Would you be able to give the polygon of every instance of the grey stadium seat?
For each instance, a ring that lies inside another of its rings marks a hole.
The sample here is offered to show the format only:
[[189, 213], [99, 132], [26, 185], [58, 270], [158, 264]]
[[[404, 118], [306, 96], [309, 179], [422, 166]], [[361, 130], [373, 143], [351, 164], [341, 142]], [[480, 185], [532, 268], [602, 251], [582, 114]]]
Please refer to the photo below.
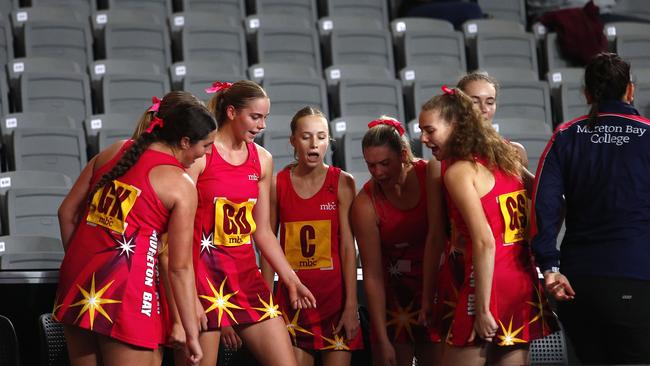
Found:
[[269, 129], [265, 130], [261, 138], [261, 145], [271, 153], [273, 157], [274, 173], [276, 173], [283, 169], [285, 166], [295, 161], [294, 156], [293, 148], [289, 142], [290, 132], [287, 121], [287, 124], [284, 129]]
[[520, 22], [522, 24], [526, 24], [526, 17], [525, 0], [478, 0], [478, 3], [484, 13], [493, 18], [511, 20]]
[[[229, 68], [223, 67], [215, 63], [207, 61], [185, 61], [175, 63], [169, 68], [173, 90], [183, 90], [182, 85], [185, 77], [202, 79], [209, 82], [203, 84], [203, 88], [207, 87], [214, 81], [221, 80], [218, 75], [227, 75], [228, 77], [225, 81], [231, 81], [231, 79], [235, 81], [245, 78], [239, 69], [239, 66], [233, 65]], [[186, 89], [185, 90], [191, 91], [194, 89]], [[192, 93], [198, 96], [199, 94]]]
[[559, 95], [560, 99], [558, 123], [562, 123], [587, 114], [589, 110], [589, 106], [586, 101], [583, 90], [583, 85], [580, 83], [575, 83], [567, 82], [562, 84]]
[[388, 31], [340, 30], [334, 29], [330, 35], [330, 42], [329, 47], [325, 47], [325, 52], [329, 65], [357, 64], [382, 66], [394, 72], [395, 69], [391, 37]]
[[176, 3], [181, 5], [182, 11], [196, 11], [208, 13], [222, 14], [237, 19], [243, 19], [245, 15], [245, 2], [240, 0], [175, 0]]
[[367, 171], [367, 165], [363, 156], [362, 146], [361, 141], [366, 131], [349, 131], [343, 136], [341, 145], [339, 145], [342, 153], [342, 169], [343, 169], [349, 172], [360, 172]]
[[317, 19], [317, 4], [315, 0], [253, 0], [254, 10], [253, 14], [261, 15], [272, 14], [281, 14], [290, 16], [297, 19], [299, 18], [306, 19], [313, 25]]
[[[69, 73], [82, 75], [86, 71], [78, 63], [71, 60], [46, 57], [30, 57], [28, 58], [17, 58], [10, 61], [7, 65], [7, 72], [9, 85], [12, 95], [17, 96], [21, 95], [20, 86], [20, 76], [25, 72], [48, 73], [55, 69], [58, 73], [68, 74]], [[19, 109], [15, 104], [15, 99], [14, 102], [13, 110]]]
[[442, 32], [409, 32], [404, 35], [404, 45], [403, 54], [398, 55], [399, 64], [405, 67], [428, 65], [446, 66], [453, 67], [463, 70], [467, 68], [465, 49], [464, 41], [460, 32], [452, 31], [453, 32], [444, 31]]
[[239, 26], [234, 27], [227, 24], [214, 24], [209, 26], [203, 25], [186, 24], [181, 32], [181, 44], [174, 46], [178, 53], [184, 61], [200, 61], [213, 62], [224, 68], [230, 68], [236, 65], [239, 74], [243, 74], [247, 66], [247, 59], [246, 40], [243, 28]]
[[[6, 17], [2, 17], [0, 20], [0, 66], [5, 65], [14, 58], [13, 43], [13, 35], [11, 25]], [[7, 14], [5, 13], [0, 13], [1, 14]]]
[[143, 60], [154, 62], [164, 69], [171, 63], [171, 57], [169, 36], [165, 28], [153, 23], [143, 22], [124, 23], [111, 21], [106, 24], [103, 29], [103, 37], [99, 43], [104, 46], [99, 52], [98, 59], [116, 59]]
[[524, 117], [536, 120], [543, 121], [552, 126], [552, 118], [550, 97], [548, 85], [544, 82], [540, 81], [534, 82], [513, 82], [501, 82], [498, 100], [498, 106], [495, 118], [497, 120], [501, 118], [520, 118]]
[[326, 68], [325, 75], [326, 80], [329, 87], [335, 87], [342, 80], [393, 80], [395, 79], [393, 71], [387, 68], [382, 66], [355, 64], [351, 64], [347, 65], [333, 65]]
[[488, 69], [491, 67], [507, 67], [528, 69], [538, 73], [538, 64], [535, 40], [533, 35], [529, 33], [486, 33], [477, 35], [476, 42], [477, 68], [482, 69]]
[[561, 68], [549, 70], [546, 75], [546, 79], [549, 85], [553, 112], [554, 124], [562, 122], [561, 117], [561, 102], [560, 89], [563, 83], [583, 84], [584, 74], [584, 68]]
[[291, 28], [261, 28], [257, 31], [253, 45], [254, 52], [251, 63], [296, 63], [311, 66], [319, 73], [322, 71], [320, 49], [316, 30], [306, 30]]
[[28, 128], [62, 128], [75, 129], [81, 126], [71, 117], [65, 114], [38, 112], [24, 112], [20, 113], [14, 113], [3, 116], [1, 121], [0, 130], [2, 133], [2, 138], [4, 142], [8, 142], [13, 131], [17, 129]]
[[54, 70], [47, 73], [43, 72], [23, 72], [20, 78], [19, 86], [20, 96], [16, 101], [17, 111], [28, 112], [34, 111], [47, 113], [52, 112], [62, 114], [66, 114], [74, 118], [77, 123], [81, 123], [87, 116], [92, 114], [92, 105], [90, 95], [90, 86], [87, 74], [63, 73]]
[[546, 34], [545, 39], [543, 43], [544, 55], [544, 70], [548, 71], [552, 69], [577, 67], [573, 63], [564, 57], [562, 51], [559, 46], [557, 33], [552, 32]]
[[358, 16], [350, 15], [336, 15], [338, 16], [324, 17], [320, 18], [317, 25], [319, 33], [324, 44], [328, 41], [330, 35], [333, 30], [358, 30], [381, 31], [385, 30], [385, 24], [380, 19], [366, 18], [360, 20]]
[[319, 2], [321, 7], [321, 14], [326, 16], [351, 15], [361, 17], [360, 22], [364, 22], [363, 18], [370, 18], [379, 19], [388, 27], [388, 6], [386, 1], [380, 0], [323, 0]]
[[337, 93], [334, 97], [335, 116], [376, 116], [387, 115], [402, 120], [404, 119], [404, 111], [401, 84], [396, 80], [343, 80], [338, 84]]
[[641, 18], [648, 20], [650, 20], [650, 9], [648, 8], [648, 4], [646, 0], [617, 0], [615, 6], [612, 10], [613, 13], [618, 14]]
[[68, 188], [16, 188], [9, 190], [6, 194], [6, 204], [7, 212], [4, 213], [7, 218], [9, 235], [35, 235], [51, 237], [60, 239], [60, 234], [57, 213], [59, 207], [68, 192]]
[[631, 35], [623, 35], [617, 36], [616, 43], [616, 51], [619, 55], [631, 64], [633, 68], [650, 67], [650, 34], [639, 34], [635, 35], [629, 34]]
[[544, 121], [524, 118], [501, 118], [493, 121], [493, 126], [496, 131], [502, 134], [512, 134], [535, 133], [540, 133], [551, 134], [551, 126]]
[[417, 80], [413, 85], [409, 94], [406, 95], [406, 98], [411, 119], [412, 118], [417, 118], [423, 104], [436, 95], [442, 94], [441, 88], [444, 84], [450, 86], [455, 85], [455, 80], [447, 80], [442, 79], [438, 80]]
[[135, 129], [139, 115], [137, 114], [127, 114], [116, 113], [112, 114], [101, 114], [91, 116], [84, 121], [84, 129], [89, 152], [89, 156], [93, 156], [100, 151], [99, 132], [106, 130], [127, 130], [131, 131], [131, 135]]
[[160, 97], [166, 94], [170, 89], [167, 75], [155, 76], [133, 74], [131, 75], [105, 75], [102, 80], [102, 93], [100, 97], [102, 101], [103, 105], [102, 113], [125, 113], [129, 114], [138, 113], [143, 113], [151, 104], [151, 97], [156, 96]]
[[368, 129], [367, 124], [379, 116], [342, 116], [334, 119], [330, 121], [330, 129], [332, 138], [339, 140], [341, 139], [343, 135], [349, 131], [353, 132], [364, 131]]
[[38, 170], [60, 172], [75, 180], [87, 162], [85, 138], [81, 129], [52, 128], [32, 128], [30, 129], [20, 129], [13, 131], [9, 153], [9, 166], [11, 170]]
[[265, 78], [262, 84], [272, 102], [272, 109], [274, 114], [285, 115], [292, 115], [300, 109], [306, 106], [310, 105], [318, 107], [328, 117], [329, 111], [327, 100], [327, 94], [324, 80], [320, 78], [280, 78], [276, 79], [270, 78]]
[[254, 64], [248, 68], [248, 78], [256, 83], [261, 84], [264, 78], [271, 78], [275, 79], [282, 78], [319, 78], [320, 74], [310, 66], [306, 65], [289, 63], [265, 63], [263, 64]]
[[108, 4], [107, 9], [113, 9], [120, 8], [126, 10], [131, 10], [142, 11], [158, 15], [162, 19], [166, 19], [168, 15], [172, 13], [171, 0], [103, 0]]
[[213, 96], [205, 92], [205, 89], [211, 86], [213, 82], [217, 81], [228, 82], [235, 82], [243, 78], [241, 76], [234, 74], [225, 74], [216, 73], [212, 74], [198, 74], [186, 75], [182, 81], [180, 90], [184, 90], [189, 92], [206, 102]]
[[107, 148], [116, 142], [121, 140], [125, 140], [131, 138], [134, 129], [128, 129], [130, 128], [122, 129], [117, 128], [115, 129], [111, 129], [107, 128], [99, 131], [98, 136], [98, 146], [99, 152]]
[[0, 270], [32, 270], [55, 269], [59, 269], [64, 253], [63, 246], [60, 239], [46, 236], [24, 235], [8, 235], [4, 236], [0, 236], [0, 247], [3, 249], [0, 252]]

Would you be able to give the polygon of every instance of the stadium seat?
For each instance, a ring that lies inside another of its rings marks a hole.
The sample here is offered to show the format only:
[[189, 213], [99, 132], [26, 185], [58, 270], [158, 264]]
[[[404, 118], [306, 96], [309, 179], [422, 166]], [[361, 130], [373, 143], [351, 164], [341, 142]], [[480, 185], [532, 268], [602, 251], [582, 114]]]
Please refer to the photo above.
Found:
[[329, 45], [325, 47], [325, 54], [328, 65], [344, 65], [349, 64], [372, 65], [384, 67], [393, 72], [395, 69], [391, 38], [388, 31], [340, 30], [336, 29], [331, 32], [330, 36]]
[[199, 24], [194, 23], [192, 24], [185, 24], [181, 32], [181, 40], [180, 44], [174, 44], [175, 53], [184, 61], [197, 61], [212, 62], [225, 69], [229, 69], [235, 66], [238, 68], [238, 74], [243, 74], [247, 67], [247, 60], [246, 39], [243, 28], [239, 25], [233, 26], [226, 23], [221, 24], [217, 23], [209, 25]]
[[10, 170], [36, 170], [60, 172], [75, 180], [87, 162], [85, 138], [81, 129], [55, 128], [27, 128], [14, 130], [8, 150]]
[[526, 24], [526, 17], [525, 0], [478, 0], [478, 3], [482, 10], [488, 17], [516, 21], [522, 24]]
[[98, 0], [101, 2], [106, 2], [107, 8], [112, 9], [121, 8], [119, 9], [141, 11], [156, 14], [162, 19], [166, 19], [168, 15], [172, 13], [171, 0]]
[[278, 14], [287, 15], [295, 19], [306, 19], [313, 25], [317, 19], [317, 5], [316, 0], [253, 0], [254, 10], [252, 13], [262, 16], [269, 14]]
[[616, 53], [627, 61], [632, 65], [632, 68], [650, 67], [650, 34], [646, 33], [647, 34], [639, 34], [619, 35], [616, 39]]
[[376, 118], [382, 115], [387, 115], [404, 121], [404, 111], [401, 84], [396, 80], [341, 80], [338, 86], [336, 94], [333, 99], [334, 115], [338, 117], [341, 116], [373, 116]]
[[3, 216], [7, 217], [8, 227], [7, 225], [7, 235], [34, 235], [51, 237], [60, 239], [60, 233], [57, 212], [60, 205], [68, 192], [68, 188], [13, 188], [7, 191], [6, 196], [6, 212], [3, 212]]
[[32, 72], [26, 71], [21, 74], [19, 82], [19, 95], [14, 95], [17, 112], [36, 112], [66, 114], [70, 116], [79, 124], [88, 116], [92, 114], [92, 104], [90, 94], [90, 86], [87, 74], [67, 73], [56, 70], [51, 70], [47, 72]]
[[478, 69], [488, 69], [492, 67], [505, 67], [527, 69], [538, 73], [538, 64], [536, 46], [534, 36], [529, 33], [479, 33], [476, 37], [476, 65]]
[[66, 342], [64, 334], [63, 324], [54, 320], [51, 313], [41, 314], [39, 318], [39, 330], [41, 350], [41, 361], [43, 366], [68, 366], [70, 362], [69, 361]]
[[0, 253], [0, 270], [36, 270], [59, 269], [64, 253], [63, 246], [60, 239], [54, 237], [27, 235], [8, 235], [6, 236], [0, 236], [0, 247], [4, 248]]
[[364, 18], [370, 18], [382, 20], [382, 23], [388, 26], [388, 5], [386, 1], [380, 0], [319, 0], [321, 15], [333, 17], [331, 16], [347, 15], [358, 16]]
[[235, 82], [244, 78], [238, 74], [218, 73], [212, 74], [190, 74], [185, 76], [181, 84], [180, 90], [186, 90], [205, 102], [209, 101], [212, 95], [205, 92], [205, 89], [211, 86], [213, 82], [217, 81], [228, 82]]
[[551, 136], [551, 133], [543, 133], [528, 132], [524, 133], [500, 133], [503, 137], [511, 141], [517, 142], [521, 144], [525, 147], [528, 157], [529, 162], [528, 167], [529, 171], [536, 172], [541, 156]]
[[112, 113], [114, 114], [101, 114], [88, 117], [84, 122], [84, 128], [88, 150], [88, 155], [93, 156], [100, 151], [99, 132], [106, 130], [129, 130], [132, 134], [135, 129], [139, 117], [136, 113], [128, 114]]
[[349, 131], [354, 132], [365, 131], [369, 128], [367, 126], [369, 122], [377, 118], [379, 116], [342, 116], [334, 119], [330, 121], [330, 133], [332, 137], [336, 140], [340, 140], [343, 136], [343, 135]]
[[317, 27], [323, 44], [327, 44], [332, 31], [335, 30], [354, 31], [358, 30], [371, 31], [385, 31], [385, 24], [380, 19], [366, 18], [361, 19], [357, 16], [351, 15], [337, 15], [339, 16], [323, 17], [319, 19]]
[[409, 32], [404, 35], [404, 46], [403, 53], [398, 55], [398, 62], [401, 67], [407, 67], [429, 65], [452, 67], [463, 70], [467, 70], [467, 65], [464, 41], [461, 33], [456, 31], [443, 31], [441, 32]]
[[97, 136], [98, 144], [98, 151], [102, 151], [110, 146], [116, 142], [122, 140], [130, 139], [134, 132], [134, 128], [106, 128], [99, 131]]
[[240, 0], [175, 0], [175, 2], [181, 6], [177, 8], [180, 8], [184, 11], [196, 11], [205, 13], [220, 14], [237, 19], [243, 19], [245, 16], [245, 2]]
[[[233, 65], [229, 68], [221, 66], [212, 62], [204, 61], [185, 61], [175, 63], [169, 68], [173, 90], [183, 90], [183, 82], [186, 77], [196, 80], [203, 80], [208, 82], [203, 83], [201, 87], [205, 88], [215, 81], [220, 80], [220, 77], [227, 77], [222, 81], [236, 81], [245, 78], [239, 69], [239, 66]], [[185, 90], [187, 90], [203, 99], [202, 95], [193, 92], [193, 87]], [[196, 82], [190, 82], [187, 86], [192, 86]], [[196, 89], [202, 92], [202, 90]]]
[[650, 9], [648, 8], [648, 4], [646, 0], [617, 0], [616, 4], [612, 10], [614, 14], [626, 15], [628, 16], [650, 20]]
[[139, 74], [121, 75], [115, 74], [113, 75], [104, 75], [101, 82], [101, 95], [99, 95], [103, 108], [98, 111], [105, 114], [112, 113], [119, 113], [134, 114], [143, 113], [151, 104], [152, 95], [160, 97], [166, 94], [170, 89], [169, 83], [167, 75], [144, 75]]
[[290, 63], [266, 63], [262, 64], [257, 64], [253, 65], [248, 68], [248, 78], [256, 83], [261, 84], [264, 78], [271, 78], [275, 79], [282, 78], [320, 78], [320, 74], [310, 66], [306, 65]]
[[296, 63], [311, 66], [319, 73], [322, 72], [320, 47], [315, 29], [306, 30], [288, 27], [284, 28], [259, 28], [255, 36], [255, 40], [252, 44], [253, 48], [251, 64], [258, 63]]
[[320, 78], [265, 78], [262, 84], [272, 102], [272, 110], [274, 114], [291, 116], [304, 107], [309, 105], [317, 107], [328, 117], [329, 111], [327, 100], [327, 94], [324, 80]]
[[498, 99], [498, 107], [495, 116], [495, 120], [502, 118], [521, 118], [523, 117], [535, 120], [544, 121], [550, 126], [552, 125], [552, 115], [549, 89], [547, 84], [541, 81], [525, 82], [519, 82], [511, 81], [500, 83], [500, 87]]
[[561, 84], [559, 96], [560, 106], [558, 117], [558, 123], [563, 123], [586, 114], [589, 112], [589, 106], [587, 103], [584, 95], [582, 83], [565, 82]]

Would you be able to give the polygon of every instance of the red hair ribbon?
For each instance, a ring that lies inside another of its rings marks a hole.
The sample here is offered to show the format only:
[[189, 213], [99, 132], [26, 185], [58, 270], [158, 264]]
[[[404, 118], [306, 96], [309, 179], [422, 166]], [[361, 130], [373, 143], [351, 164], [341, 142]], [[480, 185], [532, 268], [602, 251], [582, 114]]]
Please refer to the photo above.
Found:
[[145, 131], [147, 133], [153, 133], [151, 132], [155, 129], [154, 128], [158, 127], [162, 128], [164, 125], [164, 120], [156, 116], [153, 119], [148, 126]]
[[455, 89], [451, 88], [450, 89], [447, 85], [443, 85], [441, 88], [444, 94], [451, 95], [455, 95], [456, 93]]
[[378, 125], [386, 125], [391, 126], [396, 129], [399, 135], [403, 136], [405, 132], [405, 130], [400, 122], [396, 120], [390, 119], [376, 119], [367, 124], [369, 129]]
[[209, 87], [205, 89], [205, 92], [209, 94], [215, 93], [223, 89], [227, 89], [231, 87], [234, 83], [216, 81]]
[[152, 105], [148, 110], [148, 112], [156, 112], [158, 111], [160, 106], [161, 100], [159, 99], [155, 96], [153, 96], [152, 99]]

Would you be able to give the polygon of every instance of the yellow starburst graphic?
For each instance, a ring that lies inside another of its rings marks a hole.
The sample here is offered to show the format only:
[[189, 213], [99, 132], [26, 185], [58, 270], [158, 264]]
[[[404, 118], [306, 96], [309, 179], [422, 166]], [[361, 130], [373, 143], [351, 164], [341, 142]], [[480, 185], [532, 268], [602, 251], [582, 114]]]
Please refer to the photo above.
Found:
[[283, 314], [279, 310], [279, 305], [274, 304], [272, 294], [269, 294], [269, 301], [268, 303], [263, 300], [258, 293], [258, 300], [263, 304], [264, 308], [252, 308], [259, 311], [265, 313], [257, 321], [261, 321], [266, 318], [273, 319]]
[[90, 291], [87, 291], [77, 284], [77, 286], [84, 298], [76, 303], [70, 305], [70, 307], [83, 306], [74, 322], [80, 319], [83, 314], [88, 311], [90, 318], [90, 329], [93, 330], [94, 322], [96, 315], [95, 311], [100, 313], [112, 323], [112, 320], [101, 305], [107, 304], [120, 303], [122, 302], [118, 300], [101, 298], [102, 296], [112, 284], [114, 280], [111, 281], [98, 291], [95, 291], [95, 274], [93, 272]]
[[283, 318], [284, 318], [287, 330], [292, 337], [295, 342], [295, 340], [297, 335], [296, 332], [300, 332], [305, 333], [311, 335], [313, 335], [313, 333], [300, 326], [298, 323], [299, 314], [301, 309], [298, 309], [294, 315], [292, 320], [290, 321], [285, 313], [282, 313]]
[[529, 325], [541, 318], [542, 326], [542, 331], [546, 330], [548, 326], [545, 317], [548, 316], [553, 316], [552, 311], [548, 310], [547, 303], [546, 299], [543, 299], [538, 287], [534, 286], [535, 291], [537, 296], [537, 302], [527, 301], [527, 303], [536, 308], [538, 312], [529, 322]]
[[395, 336], [395, 340], [397, 340], [402, 331], [406, 330], [409, 336], [409, 339], [413, 341], [414, 339], [411, 326], [413, 325], [417, 325], [417, 311], [411, 311], [413, 306], [413, 301], [408, 306], [403, 308], [399, 304], [396, 311], [386, 310], [391, 320], [386, 323], [387, 326], [394, 325], [396, 328]]
[[325, 347], [324, 347], [320, 350], [337, 350], [335, 351], [344, 350], [349, 351], [350, 349], [347, 345], [345, 341], [345, 337], [335, 334], [333, 340], [329, 338], [322, 336], [320, 337], [323, 339], [327, 342], [329, 343], [329, 345]]
[[516, 337], [523, 329], [523, 325], [517, 329], [513, 333], [512, 328], [512, 316], [507, 331], [500, 319], [499, 322], [503, 335], [496, 336], [502, 341], [497, 345], [502, 346], [511, 346], [517, 343], [528, 343], [524, 340]]
[[454, 301], [450, 300], [446, 300], [442, 302], [451, 308], [448, 313], [444, 314], [443, 320], [446, 319], [453, 317], [455, 312], [456, 306], [456, 301], [458, 297], [458, 291], [456, 287], [452, 284], [451, 288], [454, 294]]
[[224, 288], [225, 282], [226, 284], [227, 277], [223, 280], [221, 284], [218, 293], [214, 286], [209, 279], [210, 278], [205, 277], [210, 287], [213, 296], [203, 295], [199, 295], [199, 297], [208, 301], [211, 302], [211, 306], [207, 309], [205, 311], [206, 314], [218, 308], [218, 326], [221, 327], [221, 322], [224, 310], [237, 325], [238, 323], [231, 311], [228, 309], [244, 309], [237, 305], [230, 302], [229, 299], [238, 293], [238, 290], [233, 293], [223, 295]]
[[59, 321], [60, 321], [56, 315], [57, 310], [63, 306], [63, 304], [59, 304], [58, 301], [59, 297], [57, 296], [53, 305], [52, 314], [52, 319], [58, 322]]

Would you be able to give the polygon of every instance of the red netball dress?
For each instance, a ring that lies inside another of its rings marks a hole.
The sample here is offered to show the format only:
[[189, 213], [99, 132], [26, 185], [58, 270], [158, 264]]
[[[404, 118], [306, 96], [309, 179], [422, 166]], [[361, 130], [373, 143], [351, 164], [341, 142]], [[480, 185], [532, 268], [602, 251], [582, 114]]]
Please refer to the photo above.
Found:
[[[149, 173], [152, 168], [162, 165], [182, 166], [173, 156], [147, 149], [131, 169], [96, 192], [90, 205], [73, 235], [61, 267], [58, 288], [53, 312], [56, 319], [63, 323], [78, 326], [119, 340], [132, 345], [154, 349], [164, 340], [160, 315], [157, 255], [160, 233], [166, 232], [169, 214], [150, 184]], [[131, 143], [127, 142], [116, 157], [96, 171], [91, 180], [91, 188], [113, 167]]]
[[[493, 343], [500, 346], [510, 346], [520, 343], [527, 343], [535, 339], [541, 338], [559, 329], [557, 321], [548, 304], [534, 264], [528, 243], [525, 238], [528, 214], [526, 191], [520, 178], [510, 176], [497, 168], [491, 171], [495, 179], [495, 184], [491, 191], [481, 198], [481, 203], [495, 240], [495, 260], [490, 302], [490, 312], [499, 326]], [[452, 324], [447, 337], [447, 342], [453, 345], [462, 346], [467, 345], [474, 324], [475, 312], [474, 276], [472, 262], [472, 243], [468, 228], [454, 203], [449, 200], [448, 211], [453, 224], [457, 228], [460, 239], [465, 241], [465, 275], [460, 290]], [[480, 159], [476, 158], [478, 164], [487, 165]]]
[[322, 188], [316, 194], [307, 199], [301, 198], [295, 191], [290, 179], [291, 167], [287, 167], [277, 175], [278, 220], [280, 224], [280, 239], [286, 258], [304, 285], [311, 289], [318, 305], [316, 309], [293, 310], [288, 293], [280, 280], [276, 293], [278, 301], [294, 345], [303, 349], [316, 350], [353, 350], [362, 348], [362, 338], [360, 333], [353, 340], [347, 340], [343, 332], [335, 334], [333, 331], [341, 317], [345, 301], [345, 295], [339, 248], [340, 241], [338, 199], [338, 186], [341, 169], [329, 166]]
[[[381, 240], [382, 264], [385, 270], [384, 277], [384, 285], [386, 302], [387, 328], [389, 339], [394, 343], [428, 343], [440, 341], [438, 335], [431, 329], [418, 325], [417, 319], [422, 297], [422, 262], [428, 224], [426, 202], [426, 161], [418, 160], [413, 163], [419, 184], [420, 192], [420, 199], [417, 205], [411, 209], [403, 210], [394, 207], [387, 199], [379, 188], [372, 180], [366, 183], [363, 188], [372, 200], [377, 217]], [[372, 337], [376, 339], [373, 328]]]
[[230, 164], [222, 158], [213, 144], [211, 154], [206, 154], [206, 167], [197, 180], [198, 200], [194, 237], [194, 259], [197, 291], [205, 310], [210, 331], [237, 324], [246, 324], [280, 316], [277, 305], [274, 300], [258, 269], [255, 253], [252, 244], [256, 224], [253, 218], [253, 212], [258, 196], [258, 181], [261, 175], [261, 167], [255, 143], [247, 143], [248, 157], [245, 162], [237, 166]]

